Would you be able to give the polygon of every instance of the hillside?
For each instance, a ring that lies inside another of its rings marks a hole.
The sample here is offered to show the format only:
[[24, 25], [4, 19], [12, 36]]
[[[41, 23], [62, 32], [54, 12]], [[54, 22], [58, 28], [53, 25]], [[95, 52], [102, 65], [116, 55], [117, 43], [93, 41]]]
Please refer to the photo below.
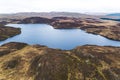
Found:
[[28, 45], [24, 43], [18, 43], [12, 42], [10, 43], [5, 44], [1, 46], [0, 47], [0, 80], [119, 80], [120, 78], [120, 62], [119, 64], [120, 58], [120, 48], [118, 47], [111, 47], [93, 46], [88, 45], [84, 46], [80, 46], [74, 49], [69, 51], [65, 51], [57, 49], [52, 49], [45, 46], [37, 45]]
[[8, 27], [1, 24], [0, 25], [0, 41], [4, 40], [19, 34], [21, 33], [21, 29], [19, 28]]

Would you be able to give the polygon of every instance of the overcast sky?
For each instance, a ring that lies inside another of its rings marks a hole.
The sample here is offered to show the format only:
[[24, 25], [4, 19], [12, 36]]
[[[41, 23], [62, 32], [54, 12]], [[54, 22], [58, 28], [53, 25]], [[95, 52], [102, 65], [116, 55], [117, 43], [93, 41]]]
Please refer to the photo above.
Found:
[[91, 13], [96, 12], [106, 13], [113, 12], [120, 12], [120, 0], [0, 0], [0, 13], [9, 13], [24, 12], [46, 12], [57, 11], [64, 12], [62, 11], [69, 12], [78, 12], [82, 13], [89, 12]]

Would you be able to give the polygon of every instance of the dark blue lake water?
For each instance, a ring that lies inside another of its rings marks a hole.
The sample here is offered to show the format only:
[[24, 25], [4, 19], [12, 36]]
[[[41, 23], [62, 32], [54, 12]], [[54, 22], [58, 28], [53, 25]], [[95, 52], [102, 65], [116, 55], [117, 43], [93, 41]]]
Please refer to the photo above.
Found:
[[58, 48], [67, 50], [75, 48], [77, 46], [84, 45], [88, 44], [93, 45], [110, 46], [120, 46], [120, 41], [118, 41], [110, 40], [99, 35], [95, 35], [87, 33], [86, 32], [79, 29], [55, 29], [51, 26], [46, 24], [9, 24], [8, 26], [16, 27], [20, 27], [22, 31], [22, 33], [21, 34], [14, 37], [8, 39], [4, 41], [1, 41], [0, 44], [1, 45], [5, 43], [12, 42], [22, 42], [30, 44], [36, 44], [45, 45], [51, 48]]

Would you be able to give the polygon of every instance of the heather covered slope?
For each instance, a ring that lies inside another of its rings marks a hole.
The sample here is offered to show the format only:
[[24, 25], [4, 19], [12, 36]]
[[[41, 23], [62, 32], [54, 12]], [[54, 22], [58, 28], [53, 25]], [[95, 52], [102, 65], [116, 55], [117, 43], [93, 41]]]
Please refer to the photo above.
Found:
[[16, 35], [20, 34], [21, 32], [20, 28], [16, 28], [4, 26], [5, 25], [0, 25], [0, 41], [4, 40]]
[[0, 49], [0, 54], [2, 54], [0, 57], [0, 80], [119, 80], [120, 78], [120, 48], [118, 47], [110, 47], [92, 46], [88, 45], [84, 46], [81, 46], [69, 51], [64, 51], [57, 49], [52, 49], [44, 46], [36, 45], [28, 45], [24, 43], [16, 43], [12, 42], [1, 46]]

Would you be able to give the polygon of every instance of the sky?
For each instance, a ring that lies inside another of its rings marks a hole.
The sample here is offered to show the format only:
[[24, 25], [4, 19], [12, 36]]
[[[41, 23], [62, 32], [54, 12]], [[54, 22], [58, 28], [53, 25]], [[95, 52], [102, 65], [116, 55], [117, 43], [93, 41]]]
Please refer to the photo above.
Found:
[[120, 0], [0, 0], [0, 13], [10, 13], [25, 12], [53, 12], [51, 11], [60, 12], [75, 12], [84, 13], [88, 12], [89, 13], [120, 13]]

